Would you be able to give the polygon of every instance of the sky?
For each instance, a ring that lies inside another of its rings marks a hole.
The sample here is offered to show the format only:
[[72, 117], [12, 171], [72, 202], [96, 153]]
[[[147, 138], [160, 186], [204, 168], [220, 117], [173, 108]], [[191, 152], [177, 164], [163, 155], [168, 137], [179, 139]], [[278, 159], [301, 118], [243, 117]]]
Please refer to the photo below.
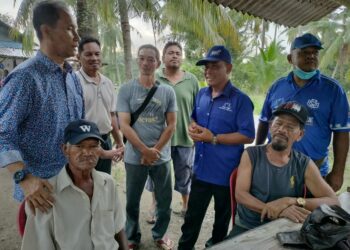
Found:
[[[149, 43], [154, 45], [154, 41], [152, 29], [150, 23], [146, 23], [144, 22], [139, 18], [131, 18], [133, 19], [129, 20], [131, 25], [133, 28], [131, 31], [132, 48], [133, 54], [136, 54], [137, 48], [143, 44]], [[23, 1], [19, 0], [16, 0], [16, 3], [14, 7], [14, 0], [0, 0], [0, 13], [2, 14], [6, 14], [14, 18], [15, 18], [19, 7], [21, 2]], [[161, 52], [161, 49], [163, 45], [164, 44], [159, 41], [157, 41], [157, 46], [160, 50]], [[168, 32], [170, 31], [166, 31], [164, 32]], [[141, 33], [141, 38], [140, 36]]]

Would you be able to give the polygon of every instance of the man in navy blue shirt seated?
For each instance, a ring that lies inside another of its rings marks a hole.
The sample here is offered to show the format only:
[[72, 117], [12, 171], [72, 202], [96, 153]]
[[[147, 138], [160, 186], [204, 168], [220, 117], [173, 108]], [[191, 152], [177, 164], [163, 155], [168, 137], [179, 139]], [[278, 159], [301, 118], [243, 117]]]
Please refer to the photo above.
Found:
[[215, 219], [211, 238], [206, 243], [207, 247], [220, 242], [226, 237], [231, 216], [229, 180], [231, 173], [238, 165], [244, 148], [244, 144], [253, 142], [255, 134], [253, 116], [253, 105], [249, 97], [234, 86], [229, 79], [232, 68], [231, 56], [228, 50], [223, 46], [213, 46], [205, 58], [197, 62], [197, 65], [205, 65], [204, 74], [209, 86], [200, 90], [197, 95], [192, 115], [192, 122], [189, 127], [189, 134], [195, 143], [195, 161], [193, 169], [194, 175], [192, 181], [188, 207], [186, 214], [178, 249], [192, 249], [196, 243], [206, 211], [213, 196], [215, 201]]
[[[307, 156], [293, 149], [292, 145], [303, 137], [305, 124], [308, 118], [308, 112], [306, 108], [298, 103], [294, 102], [288, 102], [278, 107], [273, 113], [273, 118], [270, 124], [271, 140], [269, 144], [252, 147], [248, 147], [244, 152], [238, 168], [238, 175], [235, 192], [237, 207], [237, 214], [235, 218], [235, 224], [230, 234], [231, 237], [275, 219], [282, 217], [287, 218], [297, 223], [302, 223], [310, 212], [322, 204], [338, 204], [338, 200], [335, 193], [322, 177], [315, 163]], [[305, 185], [312, 194], [314, 198], [304, 198]]]
[[[257, 145], [265, 143], [268, 132], [268, 123], [271, 118], [273, 112], [279, 105], [288, 101], [296, 101], [308, 108], [309, 114], [309, 118], [305, 125], [305, 136], [298, 142], [294, 143], [293, 148], [309, 156], [316, 164], [320, 169], [321, 175], [325, 177], [327, 181], [335, 191], [339, 190], [343, 184], [344, 172], [349, 146], [350, 117], [348, 100], [345, 92], [339, 83], [335, 80], [320, 73], [318, 69], [319, 61], [319, 52], [322, 48], [322, 44], [316, 37], [311, 34], [304, 34], [293, 41], [288, 59], [289, 63], [293, 66], [293, 70], [287, 77], [283, 77], [277, 80], [270, 88], [267, 94], [261, 113], [256, 142]], [[333, 144], [334, 160], [332, 169], [329, 173], [328, 152], [328, 148], [331, 140], [333, 134]]]

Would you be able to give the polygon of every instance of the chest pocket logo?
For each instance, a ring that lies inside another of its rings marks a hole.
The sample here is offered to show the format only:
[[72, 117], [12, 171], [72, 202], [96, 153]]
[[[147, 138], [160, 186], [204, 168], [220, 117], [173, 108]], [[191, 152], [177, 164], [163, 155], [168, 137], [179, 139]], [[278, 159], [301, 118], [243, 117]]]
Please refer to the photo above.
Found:
[[307, 102], [307, 106], [312, 109], [318, 109], [320, 104], [318, 101], [319, 100], [313, 99], [309, 99]]
[[220, 107], [218, 108], [229, 112], [232, 112], [231, 105], [232, 104], [227, 102], [225, 103]]

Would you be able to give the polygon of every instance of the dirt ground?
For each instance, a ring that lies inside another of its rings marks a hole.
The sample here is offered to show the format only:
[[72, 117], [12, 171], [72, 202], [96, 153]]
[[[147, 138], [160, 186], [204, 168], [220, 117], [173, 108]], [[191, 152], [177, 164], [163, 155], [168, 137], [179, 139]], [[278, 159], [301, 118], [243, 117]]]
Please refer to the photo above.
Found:
[[[0, 191], [1, 189], [0, 198], [0, 250], [16, 250], [20, 249], [21, 239], [17, 231], [16, 222], [16, 214], [18, 207], [18, 203], [13, 200], [12, 195], [12, 178], [7, 170], [3, 169], [0, 169]], [[153, 242], [151, 234], [151, 227], [153, 226], [146, 223], [147, 214], [151, 204], [151, 195], [148, 191], [144, 191], [141, 202], [141, 209], [140, 220], [142, 236], [140, 249], [150, 250], [157, 249]], [[204, 220], [199, 238], [196, 245], [196, 249], [203, 249], [206, 241], [210, 238], [213, 220], [214, 217], [213, 204], [211, 204]], [[167, 235], [175, 242], [175, 246], [177, 249], [177, 242], [181, 235], [181, 227], [184, 219], [172, 213], [170, 224], [167, 233]], [[115, 166], [112, 174], [117, 179], [118, 183], [119, 191], [123, 204], [125, 204], [125, 177], [123, 164], [119, 164]], [[173, 192], [173, 197], [172, 208], [176, 210], [180, 210], [181, 206], [180, 202], [181, 198], [177, 192]]]

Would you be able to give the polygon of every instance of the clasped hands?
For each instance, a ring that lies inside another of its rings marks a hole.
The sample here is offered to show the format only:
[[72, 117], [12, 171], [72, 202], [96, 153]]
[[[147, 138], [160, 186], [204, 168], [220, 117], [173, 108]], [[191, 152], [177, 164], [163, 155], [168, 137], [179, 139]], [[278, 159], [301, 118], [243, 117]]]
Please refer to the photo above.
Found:
[[212, 141], [214, 136], [212, 132], [208, 129], [199, 125], [195, 122], [191, 122], [188, 129], [188, 133], [191, 138], [194, 142], [210, 142]]
[[261, 221], [263, 221], [266, 217], [272, 220], [279, 218], [287, 218], [297, 223], [303, 223], [308, 215], [312, 212], [304, 208], [300, 207], [295, 204], [291, 204], [290, 199], [294, 199], [295, 198], [286, 197], [285, 198], [277, 199], [277, 200], [266, 203], [261, 213]]
[[153, 165], [156, 161], [160, 159], [161, 153], [158, 149], [154, 147], [150, 148], [147, 147], [146, 149], [141, 152], [142, 155], [141, 160], [141, 164], [144, 165], [148, 166]]

